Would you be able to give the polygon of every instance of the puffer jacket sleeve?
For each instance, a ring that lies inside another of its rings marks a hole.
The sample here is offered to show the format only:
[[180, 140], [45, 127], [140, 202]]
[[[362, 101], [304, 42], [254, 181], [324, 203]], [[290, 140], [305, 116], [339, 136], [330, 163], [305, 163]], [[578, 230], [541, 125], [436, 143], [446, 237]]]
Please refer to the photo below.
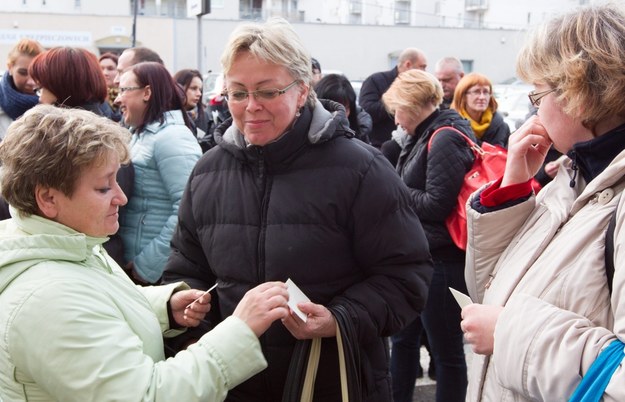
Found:
[[[145, 346], [133, 330], [126, 316], [121, 313], [110, 294], [99, 290], [95, 281], [92, 287], [57, 282], [36, 290], [22, 306], [9, 335], [10, 353], [17, 367], [56, 401], [74, 402], [114, 400], [123, 401], [220, 401], [225, 399], [228, 390], [266, 367], [258, 339], [247, 325], [236, 317], [230, 317], [188, 349], [169, 359], [157, 362], [143, 351]], [[33, 331], [33, 322], [46, 322], [45, 330]]]
[[467, 218], [467, 244], [465, 264], [465, 280], [469, 294], [474, 302], [481, 303], [484, 297], [485, 288], [492, 274], [496, 269], [496, 265], [502, 254], [533, 210], [535, 205], [535, 196], [531, 196], [528, 200], [510, 207], [480, 214], [476, 209], [475, 203], [479, 201], [479, 195], [486, 186], [474, 193], [468, 201], [466, 206]]
[[[603, 304], [599, 301], [608, 298], [596, 296], [596, 302], [591, 305], [594, 315], [601, 316], [610, 306], [614, 321], [612, 330], [597, 326], [592, 320], [579, 314], [565, 310], [538, 298], [525, 294], [516, 294], [511, 297], [500, 315], [495, 329], [494, 362], [499, 382], [505, 387], [524, 395], [527, 399], [551, 401], [568, 399], [601, 351], [616, 339], [625, 341], [625, 251], [625, 231], [621, 229], [625, 223], [624, 205], [622, 201], [619, 205], [614, 235], [614, 266], [613, 289], [608, 303]], [[603, 395], [603, 401], [625, 401], [625, 371], [621, 364], [613, 375]], [[588, 284], [589, 291], [597, 295], [592, 284]], [[607, 295], [607, 283], [602, 290]], [[566, 288], [560, 291], [567, 295]]]
[[346, 307], [354, 320], [361, 342], [371, 342], [381, 336], [388, 336], [394, 333], [415, 319], [424, 306], [432, 273], [432, 265], [426, 238], [418, 218], [411, 207], [407, 189], [399, 177], [392, 169], [381, 153], [376, 151], [367, 170], [362, 178], [359, 191], [352, 208], [350, 230], [353, 234], [352, 246], [354, 255], [363, 271], [363, 278], [347, 289], [329, 303], [330, 310], [333, 304], [340, 304]]
[[[511, 297], [500, 315], [495, 329], [494, 362], [499, 382], [505, 387], [522, 395], [529, 400], [541, 400], [545, 401], [568, 400], [581, 379], [581, 374], [585, 374], [602, 349], [606, 347], [617, 337], [606, 328], [596, 327], [587, 318], [566, 310], [561, 309], [538, 298], [523, 294], [519, 294]], [[603, 400], [608, 401], [622, 401], [625, 397], [625, 390], [622, 386], [625, 376], [622, 369], [618, 369], [607, 388], [607, 393]]]
[[[154, 156], [160, 176], [171, 200], [171, 212], [158, 236], [151, 240], [149, 244], [135, 257], [134, 263], [140, 272], [149, 272], [150, 268], [142, 269], [140, 267], [162, 267], [167, 260], [170, 252], [170, 242], [177, 223], [179, 205], [186, 183], [193, 168], [201, 155], [201, 148], [188, 128], [181, 126], [168, 126], [162, 130], [167, 132], [159, 133], [159, 138], [154, 145]], [[157, 278], [147, 278], [152, 280]]]
[[176, 335], [180, 333], [180, 331], [175, 331], [170, 329], [171, 325], [167, 310], [167, 304], [173, 293], [178, 291], [191, 289], [185, 282], [178, 282], [160, 286], [141, 286], [137, 285], [137, 289], [141, 292], [148, 302], [158, 319], [162, 331], [165, 336]]

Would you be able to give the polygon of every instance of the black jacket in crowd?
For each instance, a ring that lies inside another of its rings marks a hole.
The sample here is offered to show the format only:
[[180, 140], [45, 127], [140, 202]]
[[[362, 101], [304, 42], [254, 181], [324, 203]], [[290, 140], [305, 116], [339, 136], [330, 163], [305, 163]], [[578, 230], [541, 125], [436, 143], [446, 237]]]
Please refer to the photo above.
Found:
[[453, 130], [443, 130], [437, 134], [432, 143], [431, 148], [428, 152], [428, 143], [432, 134], [440, 127], [453, 126], [475, 142], [475, 137], [468, 121], [460, 116], [455, 110], [442, 110], [437, 109], [417, 127], [399, 157], [397, 169], [404, 182], [409, 188], [416, 211], [425, 231], [433, 259], [452, 260], [464, 259], [464, 252], [455, 246], [445, 225], [445, 221], [457, 204], [457, 197], [463, 184], [465, 175], [473, 165], [474, 155], [465, 139]]
[[[311, 300], [332, 310], [340, 305], [347, 310], [356, 329], [363, 377], [364, 402], [390, 402], [392, 398], [388, 368], [387, 337], [415, 319], [424, 306], [432, 271], [427, 242], [405, 186], [381, 153], [353, 137], [343, 110], [333, 102], [320, 103], [313, 108], [306, 106], [292, 129], [277, 140], [264, 146], [249, 146], [230, 119], [215, 130], [217, 146], [203, 155], [191, 175], [179, 208], [179, 223], [172, 240], [172, 252], [163, 276], [165, 282], [184, 280], [193, 288], [205, 289], [218, 282], [208, 319], [215, 323], [230, 315], [246, 291], [263, 282], [292, 279]], [[280, 401], [296, 340], [278, 320], [260, 339], [269, 367], [229, 392], [227, 401]], [[333, 338], [323, 340], [315, 393], [316, 400], [341, 401], [336, 342]]]
[[493, 115], [491, 122], [489, 126], [480, 139], [479, 138], [477, 143], [481, 145], [482, 142], [486, 142], [493, 145], [499, 145], [507, 149], [508, 139], [510, 135], [510, 130], [509, 125], [505, 122], [501, 113], [496, 111]]
[[368, 77], [363, 83], [359, 95], [359, 103], [362, 108], [371, 115], [373, 122], [373, 128], [370, 137], [371, 144], [378, 148], [386, 141], [390, 139], [392, 132], [396, 127], [393, 116], [388, 113], [382, 102], [382, 96], [388, 89], [398, 74], [398, 70], [395, 66], [392, 70], [381, 72], [377, 72]]

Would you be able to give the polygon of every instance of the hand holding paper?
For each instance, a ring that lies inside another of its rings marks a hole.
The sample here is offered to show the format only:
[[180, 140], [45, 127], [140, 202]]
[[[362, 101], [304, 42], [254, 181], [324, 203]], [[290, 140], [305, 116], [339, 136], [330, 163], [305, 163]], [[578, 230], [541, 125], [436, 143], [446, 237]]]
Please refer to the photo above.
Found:
[[[296, 339], [309, 339], [323, 337], [332, 337], [336, 335], [336, 325], [334, 317], [330, 311], [323, 305], [312, 302], [294, 283], [290, 278], [286, 282], [289, 293], [289, 298], [288, 305], [292, 312], [290, 315], [282, 320], [283, 324]], [[302, 304], [301, 310], [297, 305]]]
[[469, 296], [453, 288], [449, 287], [449, 289], [457, 302], [459, 305], [461, 309], [468, 305], [473, 303], [473, 302]]
[[297, 286], [290, 278], [286, 281], [289, 298], [288, 305], [291, 309], [302, 321], [307, 322], [307, 315], [302, 312], [298, 307], [297, 304], [301, 302], [309, 302], [310, 300]]

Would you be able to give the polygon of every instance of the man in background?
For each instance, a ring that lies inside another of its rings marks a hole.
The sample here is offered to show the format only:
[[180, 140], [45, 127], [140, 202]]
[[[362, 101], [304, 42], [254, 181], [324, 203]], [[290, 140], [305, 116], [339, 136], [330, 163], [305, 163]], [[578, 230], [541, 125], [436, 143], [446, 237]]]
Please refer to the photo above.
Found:
[[164, 63], [160, 56], [154, 51], [145, 47], [132, 47], [124, 50], [118, 59], [117, 68], [117, 74], [114, 80], [114, 84], [118, 86], [121, 75], [129, 68], [141, 62], [157, 62], [164, 65]]
[[456, 86], [460, 80], [464, 75], [463, 67], [461, 61], [455, 57], [445, 57], [437, 61], [434, 74], [441, 84], [444, 92], [442, 105], [440, 105], [440, 109], [449, 109], [452, 102]]
[[362, 108], [371, 115], [373, 122], [373, 128], [370, 137], [372, 145], [378, 148], [387, 140], [391, 139], [391, 133], [396, 127], [393, 116], [389, 115], [381, 101], [382, 96], [390, 86], [399, 73], [412, 69], [419, 69], [425, 71], [427, 66], [427, 60], [425, 55], [421, 50], [414, 48], [406, 48], [400, 54], [396, 66], [389, 71], [377, 72], [369, 76], [363, 83], [360, 91], [359, 102]]

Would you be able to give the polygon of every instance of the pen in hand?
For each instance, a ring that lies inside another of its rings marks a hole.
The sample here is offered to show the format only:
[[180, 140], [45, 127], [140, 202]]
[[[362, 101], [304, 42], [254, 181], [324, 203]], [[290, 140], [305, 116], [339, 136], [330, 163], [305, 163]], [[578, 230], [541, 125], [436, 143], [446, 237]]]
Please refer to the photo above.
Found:
[[215, 284], [203, 293], [203, 294], [188, 305], [186, 307], [187, 309], [191, 307], [194, 303], [198, 301], [207, 294], [209, 293], [217, 287], [217, 283], [215, 283]]

